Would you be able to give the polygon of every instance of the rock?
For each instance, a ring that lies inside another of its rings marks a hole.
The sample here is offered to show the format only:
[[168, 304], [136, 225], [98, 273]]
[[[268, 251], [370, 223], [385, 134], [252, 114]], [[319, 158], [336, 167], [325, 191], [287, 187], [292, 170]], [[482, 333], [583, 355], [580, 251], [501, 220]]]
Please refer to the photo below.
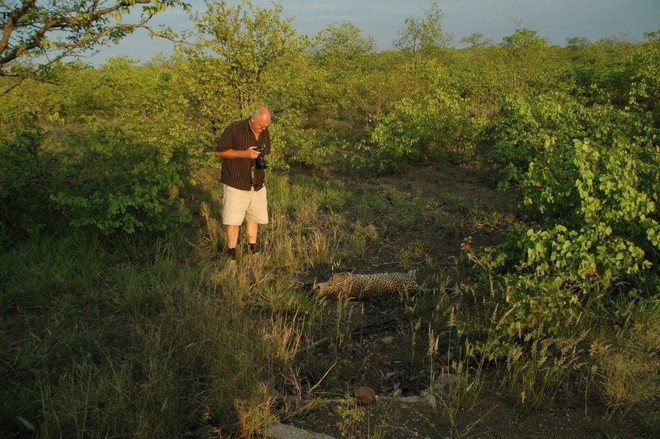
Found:
[[265, 433], [265, 437], [273, 439], [335, 439], [334, 437], [321, 433], [312, 432], [293, 426], [282, 424], [278, 422], [274, 422]]
[[434, 395], [429, 393], [424, 396], [426, 403], [435, 411], [437, 408], [437, 403], [436, 399]]
[[368, 405], [373, 404], [376, 400], [376, 392], [371, 388], [366, 386], [362, 386], [355, 390], [355, 395], [358, 405]]
[[193, 431], [189, 431], [184, 434], [184, 438], [199, 439], [208, 439], [221, 438], [220, 432], [218, 428], [208, 425], [196, 429]]
[[431, 408], [435, 410], [437, 406], [437, 402], [435, 396], [427, 391], [423, 391], [419, 396], [407, 396], [403, 397], [396, 394], [386, 399], [399, 402], [405, 404], [403, 407], [405, 409], [410, 408], [409, 405], [413, 406], [419, 404], [428, 404]]
[[445, 395], [450, 390], [448, 389], [460, 379], [456, 374], [446, 373], [448, 374], [442, 374], [435, 377], [432, 387], [432, 391]]

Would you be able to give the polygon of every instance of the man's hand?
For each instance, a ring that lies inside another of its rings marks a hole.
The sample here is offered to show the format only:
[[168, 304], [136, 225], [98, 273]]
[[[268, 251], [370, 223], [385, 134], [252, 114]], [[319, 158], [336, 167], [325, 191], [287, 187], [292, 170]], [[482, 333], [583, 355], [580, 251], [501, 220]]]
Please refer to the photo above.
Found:
[[253, 147], [249, 147], [246, 151], [247, 153], [247, 157], [246, 158], [252, 159], [256, 159], [260, 154], [256, 146], [251, 146]]

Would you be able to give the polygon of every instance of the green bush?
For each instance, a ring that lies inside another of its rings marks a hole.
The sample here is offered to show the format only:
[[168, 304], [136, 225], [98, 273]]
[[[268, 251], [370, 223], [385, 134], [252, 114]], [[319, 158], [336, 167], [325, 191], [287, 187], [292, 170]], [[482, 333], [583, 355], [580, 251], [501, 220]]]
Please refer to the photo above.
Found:
[[[496, 166], [502, 169], [504, 186], [518, 184], [531, 161], [543, 147], [546, 138], [555, 138], [561, 141], [569, 141], [575, 138], [585, 138], [589, 133], [600, 138], [608, 133], [597, 133], [603, 118], [607, 118], [610, 107], [593, 111], [569, 96], [558, 92], [535, 97], [524, 95], [515, 95], [505, 98], [499, 119], [493, 122], [495, 126], [494, 145], [491, 157]], [[604, 126], [613, 127], [610, 122]]]
[[371, 143], [363, 145], [366, 154], [361, 155], [363, 161], [360, 165], [371, 168], [378, 173], [398, 172], [405, 166], [411, 164], [422, 165], [450, 159], [459, 162], [464, 162], [473, 159], [485, 125], [485, 121], [470, 114], [470, 102], [437, 89], [434, 94], [416, 100], [404, 99], [398, 104], [393, 112], [381, 117], [377, 122], [371, 137]]
[[647, 111], [656, 111], [659, 91], [658, 85], [660, 52], [660, 45], [657, 41], [652, 43], [626, 47], [625, 45], [609, 47], [605, 44], [598, 44], [580, 49], [575, 55], [575, 67], [567, 71], [564, 76], [564, 81], [573, 84], [575, 94], [593, 105], [612, 102], [619, 106], [634, 105], [639, 106]]
[[30, 235], [45, 227], [51, 219], [52, 208], [49, 199], [53, 163], [52, 158], [44, 155], [41, 147], [45, 138], [45, 134], [39, 126], [29, 119], [26, 123], [10, 126], [0, 134], [0, 230], [5, 238], [14, 235]]
[[300, 121], [302, 116], [296, 111], [291, 112], [277, 117], [276, 123], [273, 123], [270, 129], [271, 137], [273, 143], [271, 153], [268, 159], [269, 164], [275, 169], [287, 169], [289, 165], [301, 165], [307, 167], [314, 167], [321, 168], [325, 163], [327, 158], [330, 154], [329, 148], [325, 145], [319, 145], [315, 138], [315, 130], [310, 128], [303, 127]]
[[78, 227], [92, 227], [106, 234], [121, 232], [132, 234], [140, 231], [151, 232], [160, 232], [187, 221], [189, 214], [180, 193], [190, 182], [185, 148], [162, 148], [145, 142], [137, 143], [118, 129], [111, 128], [87, 129], [79, 133], [70, 133], [66, 147], [68, 156], [64, 159], [57, 191], [51, 199], [62, 209], [72, 225]]
[[657, 292], [658, 283], [649, 281], [659, 260], [660, 243], [657, 213], [660, 152], [654, 143], [657, 133], [649, 125], [649, 115], [604, 106], [600, 108], [582, 107], [573, 101], [567, 105], [544, 96], [535, 101], [512, 100], [511, 113], [499, 134], [507, 134], [498, 144], [500, 159], [518, 157], [518, 161], [509, 161], [508, 176], [519, 185], [522, 204], [534, 222], [511, 236], [508, 242], [490, 255], [491, 264], [504, 270], [505, 300], [511, 312], [501, 328], [511, 334], [531, 334], [538, 337], [556, 333], [580, 313], [582, 306], [595, 296], [622, 295], [632, 298]]

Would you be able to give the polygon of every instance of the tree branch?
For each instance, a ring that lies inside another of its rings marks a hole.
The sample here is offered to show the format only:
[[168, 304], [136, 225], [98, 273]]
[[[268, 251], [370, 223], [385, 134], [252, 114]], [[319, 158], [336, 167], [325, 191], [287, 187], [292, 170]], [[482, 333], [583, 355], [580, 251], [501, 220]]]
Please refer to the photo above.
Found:
[[[32, 51], [42, 49], [44, 53], [60, 50], [69, 50], [70, 54], [58, 54], [57, 59], [71, 54], [75, 49], [88, 47], [118, 32], [129, 33], [139, 28], [145, 28], [152, 36], [156, 33], [146, 25], [157, 11], [145, 10], [137, 23], [109, 25], [107, 17], [125, 8], [130, 9], [138, 5], [154, 4], [171, 6], [176, 5], [187, 7], [183, 0], [160, 0], [155, 3], [151, 0], [122, 0], [102, 9], [103, 2], [99, 0], [87, 2], [62, 1], [49, 7], [39, 7], [36, 0], [23, 0], [22, 6], [9, 13], [0, 37], [0, 76], [4, 76], [3, 67]], [[55, 31], [67, 32], [62, 38], [46, 43], [47, 35]], [[15, 46], [11, 41], [16, 41]]]
[[20, 19], [28, 13], [36, 4], [36, 0], [29, 0], [24, 3], [22, 7], [10, 13], [7, 23], [3, 30], [2, 38], [0, 41], [0, 53], [3, 53], [9, 43], [11, 35], [14, 30], [16, 25]]

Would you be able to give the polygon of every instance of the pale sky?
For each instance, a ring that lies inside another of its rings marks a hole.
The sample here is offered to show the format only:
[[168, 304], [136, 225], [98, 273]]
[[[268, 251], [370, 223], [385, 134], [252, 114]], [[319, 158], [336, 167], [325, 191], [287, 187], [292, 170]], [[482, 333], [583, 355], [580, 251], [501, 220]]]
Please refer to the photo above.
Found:
[[[612, 36], [621, 36], [634, 41], [642, 41], [644, 32], [660, 30], [660, 0], [437, 0], [436, 4], [444, 16], [442, 23], [444, 30], [455, 37], [455, 45], [464, 37], [476, 33], [481, 33], [487, 38], [499, 43], [518, 28], [523, 27], [538, 31], [540, 36], [549, 40], [551, 44], [564, 45], [567, 39], [573, 37], [583, 37], [593, 42]], [[293, 27], [300, 33], [313, 36], [329, 25], [348, 21], [360, 28], [364, 38], [373, 37], [379, 50], [391, 48], [393, 41], [397, 39], [408, 17], [423, 18], [424, 14], [433, 4], [433, 0], [280, 0], [283, 18], [293, 18]], [[86, 60], [91, 63], [100, 64], [105, 58], [122, 55], [145, 62], [158, 53], [168, 55], [172, 53], [172, 44], [164, 40], [151, 40], [147, 32], [141, 30], [123, 40], [118, 44], [103, 48], [101, 53]], [[175, 9], [170, 9], [153, 18], [151, 25], [155, 28], [163, 24], [179, 31], [191, 26], [187, 13]], [[185, 0], [199, 13], [207, 9], [204, 0]], [[269, 8], [274, 4], [271, 0], [251, 0], [256, 7]], [[229, 0], [228, 5], [235, 5], [240, 2]]]

